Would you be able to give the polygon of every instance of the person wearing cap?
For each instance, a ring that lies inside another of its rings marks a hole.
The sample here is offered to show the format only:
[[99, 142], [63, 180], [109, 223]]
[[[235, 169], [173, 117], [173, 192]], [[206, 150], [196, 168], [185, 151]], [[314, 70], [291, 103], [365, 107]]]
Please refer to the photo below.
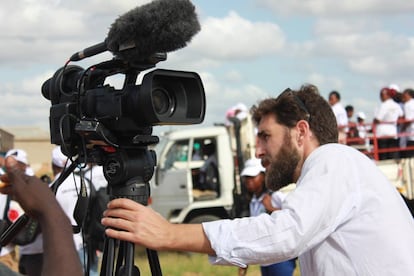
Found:
[[[19, 246], [19, 272], [23, 274], [32, 276], [41, 275], [42, 268], [43, 262], [43, 237], [42, 233], [39, 233], [34, 240], [34, 241], [28, 244]], [[7, 152], [5, 156], [6, 160], [9, 158], [13, 158], [17, 162], [15, 167], [29, 176], [34, 176], [34, 173], [29, 163], [27, 154], [24, 150], [20, 149], [12, 149]], [[19, 216], [23, 214], [23, 211], [18, 203], [14, 200], [10, 200], [9, 211], [9, 217], [10, 221], [14, 222]]]
[[361, 111], [356, 114], [357, 122], [357, 126], [358, 134], [359, 138], [364, 139], [367, 137], [367, 133], [368, 131], [367, 127], [365, 123], [366, 117], [365, 113]]
[[[85, 199], [80, 196], [82, 183], [84, 184], [88, 195], [90, 191], [90, 187], [85, 183], [86, 181], [81, 180], [81, 175], [77, 171], [68, 176], [57, 188], [56, 193], [56, 198], [66, 215], [70, 220], [75, 229], [73, 236], [73, 240], [81, 262], [84, 267], [86, 258], [86, 251], [84, 247], [84, 243], [80, 226], [74, 217], [75, 209], [78, 199], [80, 200]], [[53, 186], [65, 168], [69, 167], [71, 162], [66, 155], [63, 154], [60, 146], [56, 146], [52, 151], [52, 169], [54, 177], [54, 181], [50, 185], [55, 189]], [[89, 275], [98, 275], [97, 268], [97, 264], [95, 265], [91, 265]], [[86, 211], [84, 210], [75, 210], [78, 211]]]
[[[399, 118], [403, 116], [403, 111], [399, 104], [395, 102], [393, 98], [397, 92], [394, 88], [385, 87], [380, 90], [380, 95], [381, 103], [379, 107], [375, 112], [373, 123], [373, 126], [375, 130], [375, 135], [378, 140], [378, 148], [381, 149], [397, 148], [399, 146], [398, 141], [398, 136], [397, 122]], [[397, 159], [399, 155], [398, 151], [394, 151], [390, 152], [379, 153], [379, 160], [390, 159]]]
[[248, 110], [247, 106], [243, 103], [240, 102], [230, 108], [226, 111], [226, 121], [225, 125], [229, 127], [232, 123], [232, 118], [234, 117], [241, 121], [247, 118], [248, 114]]
[[14, 159], [19, 162], [17, 164], [18, 168], [24, 171], [26, 175], [32, 176], [34, 175], [34, 171], [33, 170], [30, 166], [30, 163], [29, 163], [26, 151], [25, 151], [21, 149], [12, 149], [6, 152], [5, 158], [7, 158], [10, 156], [14, 158]]
[[[282, 208], [282, 203], [286, 195], [285, 193], [278, 191], [273, 192], [266, 187], [265, 182], [265, 168], [262, 166], [260, 158], [253, 158], [246, 161], [244, 168], [241, 173], [242, 180], [246, 186], [246, 189], [250, 196], [249, 211], [250, 209], [250, 216], [258, 216], [264, 213], [271, 213]], [[292, 276], [296, 265], [296, 259], [268, 265], [260, 265], [261, 275], [266, 276]], [[245, 269], [239, 268], [239, 275], [245, 275], [247, 268]]]

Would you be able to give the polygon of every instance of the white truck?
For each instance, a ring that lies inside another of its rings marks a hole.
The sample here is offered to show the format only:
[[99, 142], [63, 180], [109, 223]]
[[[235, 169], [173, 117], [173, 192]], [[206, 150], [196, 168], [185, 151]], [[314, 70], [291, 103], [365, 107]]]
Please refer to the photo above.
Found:
[[[245, 160], [254, 156], [255, 137], [252, 123], [249, 117], [242, 121], [234, 120], [231, 127], [222, 125], [210, 127], [199, 127], [173, 131], [160, 136], [160, 142], [155, 148], [158, 160], [154, 176], [150, 183], [151, 191], [151, 206], [163, 216], [173, 223], [194, 223], [225, 218], [239, 217], [247, 214], [248, 204], [245, 196], [246, 192], [244, 187], [241, 183], [239, 175]], [[413, 172], [414, 158], [395, 160], [373, 160], [394, 185], [398, 188], [403, 195], [410, 199], [414, 199], [414, 177]], [[207, 157], [199, 153], [203, 145], [212, 143], [216, 146], [218, 181], [218, 187], [214, 190], [203, 190], [197, 189], [201, 169]], [[369, 153], [372, 157], [374, 149], [371, 148]], [[295, 186], [286, 187], [288, 191]]]
[[[229, 126], [221, 125], [209, 127], [199, 127], [173, 131], [160, 136], [160, 142], [155, 148], [158, 160], [156, 169], [153, 178], [150, 183], [151, 193], [151, 206], [162, 215], [174, 223], [193, 223], [233, 217], [242, 216], [248, 206], [244, 198], [244, 188], [240, 183], [239, 173], [245, 160], [254, 156], [254, 149], [255, 141], [253, 125], [249, 117], [241, 121], [237, 119]], [[217, 186], [213, 189], [198, 189], [201, 168], [208, 157], [201, 152], [204, 146], [214, 144], [217, 161]]]

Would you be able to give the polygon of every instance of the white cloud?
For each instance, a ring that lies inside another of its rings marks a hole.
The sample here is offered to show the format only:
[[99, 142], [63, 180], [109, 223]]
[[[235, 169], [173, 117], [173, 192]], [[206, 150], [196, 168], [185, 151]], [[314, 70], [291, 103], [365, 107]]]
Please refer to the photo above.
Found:
[[338, 15], [359, 14], [364, 13], [388, 15], [398, 13], [406, 13], [414, 11], [414, 2], [403, 0], [396, 0], [392, 1], [386, 0], [366, 0], [362, 1], [358, 0], [341, 1], [331, 0], [280, 0], [276, 1], [272, 0], [255, 0], [258, 4], [263, 6], [277, 14], [286, 15], [308, 15], [327, 16], [334, 17]]
[[353, 73], [380, 77], [389, 76], [395, 78], [399, 76], [407, 77], [407, 72], [414, 69], [414, 49], [413, 45], [414, 35], [410, 36], [399, 33], [392, 33], [379, 24], [374, 23], [370, 25], [364, 20], [356, 22], [347, 20], [329, 19], [321, 19], [316, 21], [315, 30], [315, 36], [308, 40], [303, 42], [294, 42], [290, 48], [292, 56], [300, 56], [304, 58], [337, 60], [338, 64], [343, 64], [349, 68]]
[[313, 73], [308, 76], [307, 82], [315, 85], [322, 91], [323, 89], [330, 90], [334, 89], [338, 90], [342, 90], [344, 86], [344, 84], [342, 80], [336, 77], [331, 77], [324, 75], [316, 73]]
[[21, 62], [27, 64], [33, 62], [38, 62], [46, 58], [50, 61], [57, 61], [65, 59], [72, 53], [100, 42], [104, 40], [112, 23], [121, 15], [129, 10], [149, 1], [145, 0], [138, 1], [128, 0], [119, 1], [115, 0], [105, 1], [104, 6], [100, 0], [86, 1], [75, 0], [69, 1], [56, 1], [44, 0], [40, 1], [28, 0], [26, 1], [7, 1], [2, 4], [1, 19], [8, 24], [0, 24], [0, 59], [1, 63]]
[[224, 77], [225, 80], [233, 83], [236, 82], [240, 82], [244, 80], [243, 76], [240, 72], [235, 70], [230, 70], [232, 71], [227, 72]]
[[279, 52], [283, 48], [285, 41], [285, 36], [277, 24], [266, 22], [253, 22], [243, 18], [234, 11], [230, 11], [226, 17], [220, 18], [209, 17], [202, 21], [202, 28], [200, 32], [194, 39], [190, 47], [194, 48], [202, 55], [217, 59], [232, 60], [260, 57]]

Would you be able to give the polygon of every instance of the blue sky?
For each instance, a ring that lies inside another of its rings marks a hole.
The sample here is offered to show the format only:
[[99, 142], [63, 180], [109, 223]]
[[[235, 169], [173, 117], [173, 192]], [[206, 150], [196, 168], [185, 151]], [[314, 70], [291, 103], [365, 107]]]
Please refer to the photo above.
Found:
[[[185, 48], [169, 53], [167, 61], [158, 64], [158, 68], [195, 71], [200, 74], [205, 87], [207, 99], [207, 112], [203, 126], [223, 122], [226, 110], [240, 101], [249, 106], [266, 97], [277, 95], [287, 87], [296, 88], [305, 83], [311, 83], [318, 86], [324, 98], [332, 89], [341, 92], [343, 105], [352, 104], [357, 111], [364, 111], [371, 120], [375, 108], [379, 103], [379, 89], [394, 82], [402, 88], [414, 87], [414, 2], [402, 0], [339, 1], [329, 0], [208, 0], [193, 0], [201, 25], [201, 30]], [[129, 10], [150, 1], [114, 0], [66, 0], [18, 0], [3, 2], [0, 16], [6, 24], [0, 25], [0, 79], [2, 116], [0, 126], [38, 126], [47, 130], [50, 103], [41, 96], [40, 87], [73, 53], [104, 40], [111, 24], [116, 18]], [[104, 53], [75, 64], [85, 67], [112, 58], [111, 53]]]

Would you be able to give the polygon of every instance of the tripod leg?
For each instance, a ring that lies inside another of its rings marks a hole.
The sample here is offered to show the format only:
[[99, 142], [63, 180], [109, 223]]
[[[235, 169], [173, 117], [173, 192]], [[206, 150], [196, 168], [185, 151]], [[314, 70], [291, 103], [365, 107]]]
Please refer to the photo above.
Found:
[[118, 256], [118, 261], [120, 264], [120, 256], [122, 253], [124, 257], [124, 261], [117, 271], [116, 275], [119, 276], [140, 276], [140, 272], [137, 266], [134, 265], [134, 256], [135, 258], [134, 249], [134, 245], [135, 244], [123, 241], [122, 240], [120, 248], [120, 252]]
[[146, 250], [149, 263], [151, 271], [151, 275], [156, 276], [162, 276], [162, 274], [158, 256], [157, 251], [152, 250], [147, 248]]
[[115, 240], [111, 238], [105, 237], [104, 246], [103, 258], [102, 260], [100, 276], [111, 276], [113, 275], [115, 254]]

